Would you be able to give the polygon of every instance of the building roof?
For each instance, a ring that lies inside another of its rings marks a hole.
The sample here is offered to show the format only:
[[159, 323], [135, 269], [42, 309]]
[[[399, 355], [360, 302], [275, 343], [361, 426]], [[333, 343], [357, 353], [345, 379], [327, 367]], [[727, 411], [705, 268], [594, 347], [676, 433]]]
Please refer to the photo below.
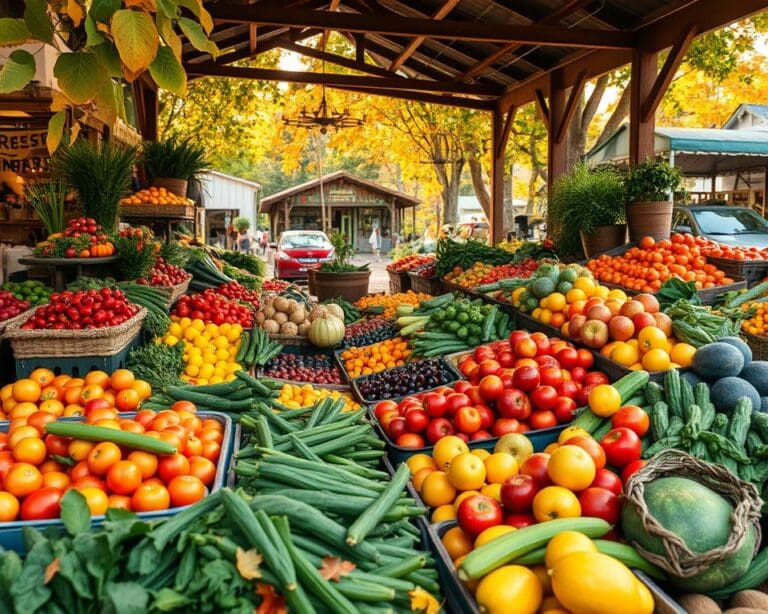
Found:
[[740, 118], [744, 113], [748, 113], [754, 115], [764, 122], [768, 124], [768, 105], [763, 104], [741, 103], [723, 125], [723, 129], [732, 129], [737, 123]]
[[[365, 187], [373, 191], [388, 195], [395, 198], [395, 204], [399, 207], [413, 207], [420, 203], [421, 201], [405, 193], [392, 189], [370, 180], [358, 176], [343, 170], [322, 176], [322, 182], [324, 186], [342, 179]], [[262, 199], [260, 209], [260, 213], [268, 213], [274, 205], [302, 192], [311, 190], [319, 186], [321, 179], [316, 178], [273, 194]]]
[[[655, 128], [655, 151], [657, 155], [666, 155], [673, 151], [675, 165], [687, 175], [696, 176], [726, 173], [768, 165], [768, 126], [764, 129], [727, 130], [723, 129], [663, 127]], [[624, 124], [604, 142], [587, 153], [585, 159], [592, 164], [614, 161], [625, 161], [628, 157], [628, 126]]]
[[206, 175], [211, 175], [229, 181], [240, 183], [251, 187], [258, 191], [262, 190], [262, 186], [260, 183], [239, 177], [226, 174], [218, 171], [213, 170], [209, 170], [204, 173]]

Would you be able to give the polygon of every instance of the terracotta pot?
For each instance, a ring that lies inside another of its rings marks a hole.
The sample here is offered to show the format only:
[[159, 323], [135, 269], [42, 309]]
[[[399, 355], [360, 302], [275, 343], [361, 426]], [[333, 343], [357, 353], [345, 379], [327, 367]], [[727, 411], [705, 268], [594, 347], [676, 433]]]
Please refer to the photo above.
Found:
[[672, 201], [662, 201], [660, 202], [638, 202], [629, 204], [626, 208], [626, 214], [629, 230], [629, 241], [638, 242], [645, 236], [650, 236], [657, 240], [670, 238], [673, 207]]
[[156, 187], [163, 187], [170, 192], [186, 199], [188, 183], [186, 180], [171, 178], [154, 178], [152, 184]]
[[368, 294], [370, 271], [358, 271], [342, 273], [336, 273], [317, 271], [312, 271], [314, 291], [319, 301], [341, 297], [350, 302], [353, 302]]
[[625, 244], [627, 241], [627, 224], [616, 224], [612, 225], [597, 226], [589, 235], [580, 230], [582, 246], [585, 256], [589, 258]]

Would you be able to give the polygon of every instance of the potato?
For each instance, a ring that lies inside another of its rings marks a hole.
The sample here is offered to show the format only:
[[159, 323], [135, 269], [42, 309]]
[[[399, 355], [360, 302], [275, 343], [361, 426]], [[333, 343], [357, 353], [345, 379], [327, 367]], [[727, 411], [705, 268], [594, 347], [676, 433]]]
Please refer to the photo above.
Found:
[[768, 613], [768, 595], [760, 591], [754, 590], [744, 590], [734, 594], [731, 598], [730, 605], [733, 608], [749, 608], [760, 609]]
[[689, 614], [719, 614], [723, 611], [714, 600], [707, 596], [702, 594], [683, 594], [676, 600], [684, 610]]
[[288, 321], [288, 316], [286, 313], [282, 312], [277, 312], [278, 313], [275, 313], [273, 318], [280, 326]]

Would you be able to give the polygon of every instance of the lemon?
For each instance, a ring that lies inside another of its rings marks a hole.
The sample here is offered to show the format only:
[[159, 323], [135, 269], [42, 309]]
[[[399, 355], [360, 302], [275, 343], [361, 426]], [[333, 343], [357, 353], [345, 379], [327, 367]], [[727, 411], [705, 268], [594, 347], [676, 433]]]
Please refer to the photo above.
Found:
[[202, 349], [207, 347], [209, 343], [209, 341], [202, 336], [198, 334], [194, 339], [193, 344], [196, 348]]
[[207, 379], [198, 377], [196, 380], [196, 384], [199, 385], [205, 385], [209, 384], [209, 381]]
[[200, 333], [194, 328], [190, 327], [185, 330], [183, 334], [184, 339], [190, 341], [194, 341], [195, 338], [199, 336]]
[[229, 323], [224, 323], [218, 326], [218, 334], [221, 335], [226, 336], [229, 332], [233, 326]]
[[170, 346], [174, 346], [179, 342], [178, 338], [172, 335], [167, 335], [164, 340], [164, 343]]
[[191, 377], [197, 377], [199, 373], [199, 367], [194, 365], [188, 365], [185, 369], [185, 373]]
[[213, 365], [204, 363], [200, 366], [199, 377], [204, 378], [210, 380], [213, 375], [215, 370]]
[[219, 336], [213, 339], [213, 345], [218, 349], [225, 349], [229, 347], [229, 342], [227, 338], [222, 336]]
[[170, 326], [168, 330], [168, 333], [173, 335], [177, 337], [181, 336], [183, 334], [183, 330], [179, 324], [174, 322]]
[[212, 323], [208, 323], [205, 327], [205, 332], [210, 334], [211, 338], [215, 337], [219, 335], [219, 328], [216, 324]]
[[211, 384], [216, 384], [221, 383], [225, 380], [223, 378], [217, 375], [213, 375], [209, 380], [210, 385]]
[[200, 332], [204, 332], [206, 326], [204, 321], [200, 319], [195, 319], [193, 320], [192, 321], [191, 326], [196, 329]]
[[226, 367], [225, 371], [227, 374], [231, 374], [236, 372], [236, 371], [240, 370], [240, 365], [236, 363], [231, 363]]
[[188, 365], [196, 366], [198, 367], [202, 366], [204, 361], [203, 360], [202, 356], [191, 356], [187, 362]]

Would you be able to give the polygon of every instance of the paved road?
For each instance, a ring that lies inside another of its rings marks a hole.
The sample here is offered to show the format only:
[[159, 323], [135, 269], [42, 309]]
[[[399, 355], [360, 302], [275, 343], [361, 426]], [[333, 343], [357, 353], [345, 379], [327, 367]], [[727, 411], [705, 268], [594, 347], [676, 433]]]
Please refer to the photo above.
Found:
[[[360, 265], [368, 263], [372, 272], [369, 284], [369, 292], [373, 293], [389, 291], [389, 278], [386, 269], [387, 264], [393, 261], [389, 258], [382, 257], [381, 262], [376, 262], [372, 255], [367, 255], [363, 256], [357, 256], [352, 260], [353, 264]], [[273, 277], [273, 265], [270, 258], [266, 257], [267, 266], [267, 278]], [[300, 284], [306, 286], [306, 280]]]

